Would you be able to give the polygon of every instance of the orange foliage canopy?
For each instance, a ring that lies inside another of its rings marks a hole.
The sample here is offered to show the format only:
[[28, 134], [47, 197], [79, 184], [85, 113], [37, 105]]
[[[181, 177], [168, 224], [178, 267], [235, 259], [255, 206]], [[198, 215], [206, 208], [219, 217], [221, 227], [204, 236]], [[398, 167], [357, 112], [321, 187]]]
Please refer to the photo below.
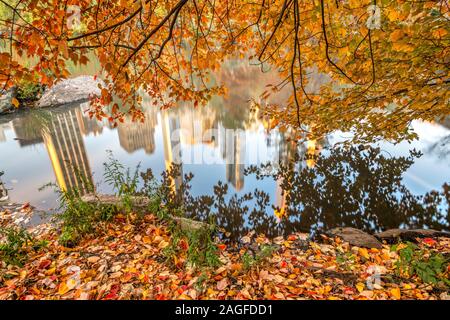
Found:
[[[201, 106], [213, 95], [223, 93], [225, 89], [211, 81], [211, 73], [217, 70], [225, 59], [235, 55], [250, 57], [264, 69], [270, 65], [279, 71], [281, 82], [271, 84], [258, 102], [264, 101], [270, 94], [289, 84], [293, 92], [286, 104], [264, 106], [265, 112], [277, 120], [281, 127], [296, 127], [299, 133], [321, 136], [333, 130], [355, 130], [359, 139], [412, 137], [408, 131], [408, 124], [415, 119], [435, 120], [449, 115], [449, 4], [447, 0], [429, 1], [381, 0], [318, 0], [310, 1], [288, 0], [99, 0], [95, 2], [84, 0], [0, 0], [0, 5], [10, 10], [10, 15], [0, 22], [1, 37], [4, 43], [0, 56], [0, 83], [5, 89], [23, 80], [39, 79], [42, 84], [51, 85], [57, 79], [69, 77], [68, 63], [87, 64], [90, 51], [94, 51], [101, 64], [106, 82], [100, 97], [92, 102], [91, 114], [100, 117], [108, 115], [113, 122], [129, 113], [136, 119], [142, 119], [139, 90], [145, 91], [157, 106], [169, 107], [177, 100], [190, 100]], [[31, 65], [19, 62], [25, 57], [35, 57], [39, 61]], [[115, 97], [120, 98], [121, 104], [115, 103]]]

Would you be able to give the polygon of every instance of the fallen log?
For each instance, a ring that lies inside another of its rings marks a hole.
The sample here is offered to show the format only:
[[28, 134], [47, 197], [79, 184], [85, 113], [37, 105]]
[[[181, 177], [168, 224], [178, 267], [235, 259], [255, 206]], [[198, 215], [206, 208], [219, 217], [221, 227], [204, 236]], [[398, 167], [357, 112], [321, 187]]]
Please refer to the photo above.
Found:
[[[211, 225], [207, 223], [183, 217], [173, 216], [175, 215], [169, 215], [169, 218], [176, 222], [182, 230], [189, 231], [195, 231], [208, 228], [211, 228]], [[82, 201], [89, 203], [103, 203], [101, 204], [120, 206], [122, 201], [121, 201], [120, 197], [114, 195], [100, 194], [89, 194], [82, 196]], [[142, 196], [132, 196], [131, 201], [133, 205], [133, 208], [140, 209], [147, 208], [150, 203], [150, 199], [146, 197]]]

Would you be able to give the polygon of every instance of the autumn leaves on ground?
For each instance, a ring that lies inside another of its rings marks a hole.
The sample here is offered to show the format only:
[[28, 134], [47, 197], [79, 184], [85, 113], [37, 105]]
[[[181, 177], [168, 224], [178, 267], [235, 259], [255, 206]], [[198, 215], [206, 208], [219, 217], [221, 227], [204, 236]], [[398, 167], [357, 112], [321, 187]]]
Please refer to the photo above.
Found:
[[[95, 235], [88, 236], [73, 248], [64, 247], [58, 240], [58, 232], [54, 229], [35, 240], [46, 240], [46, 245], [38, 249], [30, 247], [21, 248], [27, 256], [21, 267], [3, 262], [0, 271], [0, 299], [448, 299], [448, 289], [442, 281], [426, 283], [415, 273], [405, 270], [399, 272], [398, 264], [403, 251], [408, 250], [412, 244], [400, 244], [395, 247], [384, 245], [382, 249], [369, 249], [354, 247], [337, 239], [323, 238], [320, 243], [307, 241], [304, 234], [295, 234], [283, 239], [279, 238], [270, 241], [263, 236], [249, 235], [242, 238], [240, 245], [217, 242], [217, 267], [190, 265], [188, 255], [191, 249], [186, 237], [177, 241], [177, 255], [167, 256], [167, 249], [175, 242], [168, 223], [149, 212], [143, 216], [117, 214], [112, 221], [98, 226]], [[450, 238], [421, 239], [415, 251], [422, 250], [420, 258], [431, 257], [438, 252], [449, 255], [450, 251]], [[430, 281], [448, 276], [450, 269], [445, 270]]]

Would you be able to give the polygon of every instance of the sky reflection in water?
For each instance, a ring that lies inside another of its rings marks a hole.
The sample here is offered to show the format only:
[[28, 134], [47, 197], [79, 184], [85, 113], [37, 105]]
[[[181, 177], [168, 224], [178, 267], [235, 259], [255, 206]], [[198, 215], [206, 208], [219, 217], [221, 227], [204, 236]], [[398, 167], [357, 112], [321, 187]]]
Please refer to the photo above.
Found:
[[[183, 173], [192, 172], [194, 176], [192, 191], [194, 195], [211, 194], [214, 185], [220, 180], [229, 184], [231, 193], [245, 194], [257, 188], [269, 194], [271, 202], [276, 206], [283, 206], [283, 197], [279, 182], [271, 179], [257, 180], [254, 175], [244, 176], [244, 168], [248, 165], [280, 160], [286, 163], [293, 157], [296, 147], [288, 132], [281, 132], [276, 129], [269, 131], [270, 122], [260, 119], [257, 111], [248, 111], [247, 100], [261, 93], [264, 87], [264, 79], [250, 90], [247, 84], [253, 80], [242, 76], [249, 71], [239, 69], [234, 73], [225, 76], [240, 80], [242, 84], [234, 81], [234, 89], [230, 88], [231, 94], [226, 98], [213, 98], [209, 105], [199, 109], [181, 105], [168, 111], [162, 111], [150, 107], [146, 109], [146, 122], [141, 124], [128, 121], [114, 129], [107, 123], [88, 118], [84, 112], [86, 105], [59, 108], [53, 117], [45, 111], [20, 114], [10, 121], [0, 122], [0, 170], [6, 171], [3, 180], [10, 191], [11, 201], [28, 202], [41, 209], [57, 208], [56, 195], [49, 189], [38, 192], [38, 188], [51, 181], [57, 181], [60, 186], [70, 187], [76, 184], [65, 160], [69, 160], [86, 173], [93, 172], [94, 181], [99, 184], [98, 192], [111, 192], [110, 188], [102, 182], [103, 164], [107, 157], [107, 150], [111, 150], [116, 158], [126, 166], [135, 167], [139, 162], [143, 168], [151, 168], [157, 176], [180, 156], [184, 163]], [[404, 184], [413, 194], [420, 195], [435, 189], [440, 190], [443, 184], [450, 181], [450, 125], [415, 121], [412, 125], [421, 139], [410, 144], [405, 142], [395, 145], [384, 142], [378, 144], [385, 155], [394, 157], [405, 156], [414, 148], [423, 152], [423, 156], [417, 159], [402, 175]], [[342, 133], [336, 133], [321, 141], [309, 141], [298, 146], [301, 154], [329, 153], [328, 149], [349, 135]], [[265, 214], [274, 217], [274, 209], [267, 208]], [[312, 168], [316, 165], [312, 160], [303, 164]], [[256, 227], [244, 219], [247, 228]], [[46, 125], [50, 129], [42, 130]]]

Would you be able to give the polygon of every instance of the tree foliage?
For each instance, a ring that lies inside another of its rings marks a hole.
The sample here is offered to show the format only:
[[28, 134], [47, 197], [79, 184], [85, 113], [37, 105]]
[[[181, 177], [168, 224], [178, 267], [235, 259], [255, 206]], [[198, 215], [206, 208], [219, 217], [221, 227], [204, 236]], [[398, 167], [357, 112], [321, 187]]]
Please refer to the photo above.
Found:
[[[321, 136], [333, 130], [355, 130], [360, 141], [380, 137], [392, 139], [413, 137], [407, 128], [413, 119], [435, 120], [448, 116], [449, 82], [449, 4], [447, 0], [422, 1], [390, 0], [318, 0], [310, 1], [288, 0], [170, 0], [166, 1], [152, 0], [0, 0], [0, 4], [11, 13], [1, 18], [0, 27], [4, 50], [0, 54], [0, 84], [7, 89], [22, 80], [39, 78], [42, 84], [51, 85], [57, 79], [69, 77], [68, 63], [87, 64], [90, 51], [94, 50], [100, 61], [106, 82], [100, 97], [92, 102], [91, 116], [107, 117], [105, 110], [110, 110], [110, 121], [120, 120], [126, 113], [142, 120], [139, 90], [144, 90], [157, 106], [170, 107], [177, 100], [193, 101], [196, 106], [204, 104], [212, 95], [224, 93], [226, 88], [212, 84], [211, 77], [225, 59], [238, 56], [249, 58], [266, 70], [270, 65], [279, 71], [281, 82], [270, 84], [257, 103], [283, 127], [294, 126], [300, 135]], [[264, 100], [272, 93], [278, 91], [287, 85], [292, 88], [292, 94], [286, 104], [265, 106]], [[21, 62], [23, 57], [37, 58], [37, 62], [31, 66]], [[326, 75], [326, 81], [317, 81], [320, 75]], [[116, 103], [112, 96], [117, 96], [123, 103]]]

